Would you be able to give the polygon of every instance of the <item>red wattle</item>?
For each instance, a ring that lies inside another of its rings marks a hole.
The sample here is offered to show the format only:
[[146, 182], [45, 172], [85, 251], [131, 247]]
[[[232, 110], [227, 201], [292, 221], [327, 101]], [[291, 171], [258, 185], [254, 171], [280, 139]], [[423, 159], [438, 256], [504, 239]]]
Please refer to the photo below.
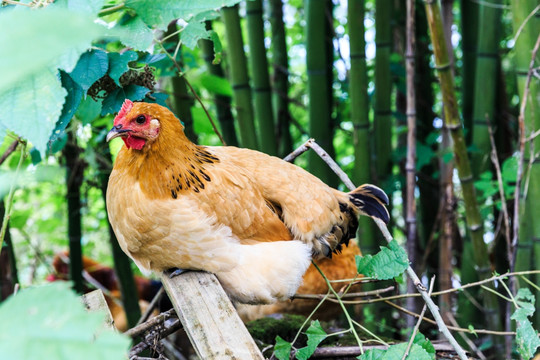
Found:
[[123, 138], [124, 142], [128, 149], [131, 148], [138, 150], [142, 149], [146, 142], [146, 140], [141, 138], [135, 137], [134, 137], [130, 135], [129, 134], [127, 138]]

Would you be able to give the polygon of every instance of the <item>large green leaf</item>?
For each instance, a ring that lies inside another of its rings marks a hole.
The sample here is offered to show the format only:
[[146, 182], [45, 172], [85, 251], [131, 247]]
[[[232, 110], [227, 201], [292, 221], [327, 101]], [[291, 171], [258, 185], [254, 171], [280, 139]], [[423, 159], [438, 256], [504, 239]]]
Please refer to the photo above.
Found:
[[356, 260], [358, 272], [366, 276], [381, 280], [391, 279], [398, 276], [404, 272], [410, 264], [406, 252], [402, 247], [398, 245], [396, 241], [392, 240], [387, 247], [382, 247], [380, 252], [373, 256], [369, 255], [363, 256], [356, 256]]
[[119, 80], [122, 75], [129, 70], [129, 65], [128, 67], [129, 62], [136, 60], [138, 57], [137, 53], [133, 51], [128, 51], [122, 54], [114, 52], [108, 53], [109, 63], [109, 75], [115, 82], [119, 86], [121, 86]]
[[307, 346], [300, 349], [296, 352], [296, 358], [299, 360], [306, 360], [310, 358], [313, 354], [318, 346], [327, 336], [326, 332], [322, 328], [318, 320], [314, 320], [310, 325], [310, 326], [306, 332], [307, 338], [308, 338], [307, 342]]
[[191, 49], [193, 49], [197, 46], [197, 42], [201, 39], [210, 39], [211, 35], [203, 22], [195, 21], [189, 21], [180, 34], [181, 41], [182, 39], [182, 44]]
[[88, 313], [79, 298], [74, 292], [69, 289], [69, 283], [56, 282], [49, 285], [27, 289], [3, 302], [0, 307], [0, 354], [9, 354], [10, 360], [27, 360], [42, 359], [69, 360], [73, 359], [82, 360], [120, 360], [125, 358], [130, 341], [126, 336], [103, 328], [104, 313]]
[[[399, 344], [390, 346], [387, 350], [373, 349], [367, 351], [362, 355], [357, 359], [364, 360], [401, 360], [406, 350], [408, 343], [401, 343]], [[420, 345], [413, 343], [407, 356], [405, 360], [431, 360], [431, 356]]]
[[101, 50], [92, 50], [82, 54], [76, 66], [70, 74], [71, 78], [82, 88], [85, 93], [95, 82], [106, 74], [108, 69], [109, 63], [107, 53]]
[[276, 335], [276, 343], [274, 347], [274, 353], [275, 357], [279, 360], [288, 360], [289, 358], [292, 345], [291, 343], [286, 341], [283, 339], [278, 335], [277, 337]]
[[511, 317], [511, 318], [517, 322], [516, 337], [517, 348], [521, 356], [525, 359], [529, 359], [535, 354], [536, 350], [540, 345], [540, 341], [538, 332], [533, 327], [528, 317], [533, 315], [535, 311], [535, 296], [526, 288], [520, 288], [516, 296], [518, 307]]
[[45, 152], [49, 138], [61, 113], [67, 92], [61, 85], [57, 75], [52, 70], [44, 69], [41, 73], [27, 78], [26, 80], [19, 82], [8, 90], [0, 94], [0, 108], [2, 108], [2, 116], [0, 116], [0, 123], [18, 135], [30, 141], [41, 153]]
[[182, 0], [156, 0], [152, 1], [140, 0], [129, 0], [125, 2], [127, 6], [135, 10], [139, 16], [141, 16], [145, 23], [153, 27], [164, 30], [171, 21], [177, 19], [183, 19], [187, 21], [201, 13], [219, 9], [225, 6], [233, 6], [241, 0], [208, 0], [204, 1]]
[[27, 77], [43, 72], [46, 68], [57, 67], [68, 69], [72, 66], [80, 54], [89, 46], [91, 41], [104, 33], [105, 28], [94, 23], [91, 18], [65, 9], [48, 9], [44, 10], [24, 11], [11, 11], [0, 13], [0, 48], [3, 54], [0, 59], [0, 93], [14, 86], [18, 87], [20, 83], [25, 82]]
[[135, 50], [144, 51], [148, 50], [151, 45], [154, 38], [152, 30], [143, 21], [140, 16], [131, 17], [130, 15], [126, 15], [115, 27], [116, 30], [123, 30], [118, 33], [119, 40], [125, 45], [134, 49]]

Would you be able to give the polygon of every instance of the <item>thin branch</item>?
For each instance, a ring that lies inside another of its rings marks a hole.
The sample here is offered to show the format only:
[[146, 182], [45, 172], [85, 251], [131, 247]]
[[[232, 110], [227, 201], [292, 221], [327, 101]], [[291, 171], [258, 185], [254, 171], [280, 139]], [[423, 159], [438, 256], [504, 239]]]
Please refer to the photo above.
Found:
[[125, 332], [124, 334], [132, 338], [134, 338], [155, 327], [158, 325], [162, 324], [167, 320], [171, 318], [176, 317], [176, 313], [174, 309], [171, 309], [165, 312], [164, 312], [153, 318], [130, 329]]
[[158, 340], [164, 338], [182, 328], [182, 324], [178, 318], [175, 318], [170, 325], [164, 323], [161, 329], [157, 329], [150, 334], [146, 336], [144, 340], [132, 347], [129, 352], [129, 359], [133, 359], [134, 356], [157, 343]]
[[163, 295], [165, 291], [163, 285], [151, 301], [149, 305], [137, 323], [137, 325], [138, 325], [145, 322], [149, 317], [153, 311], [156, 307], [158, 302], [159, 302]]
[[[414, 341], [414, 339], [419, 329], [419, 327], [424, 317], [427, 308], [425, 303], [424, 305], [421, 312], [417, 322], [413, 330], [409, 341], [405, 352], [403, 355], [402, 360], [405, 360], [407, 357]], [[431, 280], [429, 289], [428, 293], [431, 297], [431, 293], [433, 289], [435, 277], [434, 275]]]
[[540, 5], [539, 5], [534, 9], [532, 10], [530, 14], [526, 17], [516, 32], [516, 34], [513, 39], [514, 44], [515, 44], [517, 40], [523, 29], [532, 16], [534, 16], [536, 12], [540, 10]]
[[112, 13], [122, 9], [125, 7], [125, 3], [120, 3], [120, 4], [106, 8], [103, 9], [98, 12], [98, 16], [103, 16], [108, 15]]
[[[518, 119], [519, 129], [519, 141], [518, 164], [518, 168], [515, 188], [514, 201], [513, 233], [512, 246], [516, 247], [518, 243], [519, 227], [519, 216], [520, 194], [521, 182], [523, 174], [523, 162], [525, 143], [525, 126], [524, 121], [525, 111], [527, 104], [527, 99], [529, 94], [531, 78], [532, 78], [532, 71], [536, 57], [540, 44], [540, 34], [537, 38], [535, 45], [533, 49], [530, 63], [525, 86], [520, 106], [520, 111]], [[515, 269], [510, 268], [511, 271]]]
[[[451, 326], [447, 326], [448, 329], [454, 331], [458, 332], [462, 332], [475, 335], [478, 334], [486, 334], [500, 336], [505, 336], [510, 335], [515, 336], [516, 334], [515, 332], [497, 331], [488, 330], [484, 329], [473, 329], [473, 330], [466, 328]], [[415, 313], [404, 308], [390, 301], [385, 301], [385, 303], [403, 313], [414, 317], [419, 318], [420, 316], [419, 314]], [[437, 322], [434, 320], [423, 316], [423, 321], [427, 322], [434, 325], [437, 325]]]
[[32, 5], [31, 4], [23, 3], [19, 1], [9, 0], [3, 0], [0, 2], [2, 6], [3, 4], [14, 5], [19, 5], [28, 7], [32, 7]]
[[14, 140], [5, 151], [0, 158], [0, 165], [15, 151], [19, 143], [19, 140]]
[[[470, 348], [477, 355], [480, 360], [487, 360], [486, 356], [485, 356], [472, 340], [470, 340], [468, 336], [463, 332], [457, 332], [460, 336]], [[451, 312], [447, 314], [448, 321], [455, 327], [459, 327], [455, 318], [453, 314]]]
[[214, 121], [207, 108], [190, 83], [187, 79], [185, 75], [180, 66], [176, 60], [165, 48], [160, 40], [156, 39], [156, 43], [159, 45], [166, 55], [173, 63], [178, 72], [178, 76], [183, 77], [186, 84], [189, 88], [196, 100], [198, 101], [209, 120], [212, 126], [214, 131], [219, 138], [223, 145], [227, 145], [223, 137], [217, 127]]
[[[363, 292], [347, 293], [338, 296], [342, 299], [347, 298], [352, 298], [365, 297], [369, 296], [378, 295], [395, 290], [395, 286], [388, 286], [390, 287]], [[335, 295], [331, 294], [328, 296], [320, 294], [296, 294], [290, 299], [300, 299], [317, 300], [321, 300], [327, 297], [328, 300], [335, 299]]]

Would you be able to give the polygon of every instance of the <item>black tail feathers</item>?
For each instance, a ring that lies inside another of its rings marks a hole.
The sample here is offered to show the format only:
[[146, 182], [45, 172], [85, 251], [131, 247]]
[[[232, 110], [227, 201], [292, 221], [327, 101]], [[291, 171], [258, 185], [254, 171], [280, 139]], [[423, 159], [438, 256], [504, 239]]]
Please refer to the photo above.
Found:
[[368, 216], [380, 219], [386, 223], [388, 223], [390, 219], [390, 215], [385, 205], [389, 205], [389, 198], [383, 190], [376, 186], [369, 184], [365, 184], [349, 193], [350, 200], [360, 211], [362, 213]]

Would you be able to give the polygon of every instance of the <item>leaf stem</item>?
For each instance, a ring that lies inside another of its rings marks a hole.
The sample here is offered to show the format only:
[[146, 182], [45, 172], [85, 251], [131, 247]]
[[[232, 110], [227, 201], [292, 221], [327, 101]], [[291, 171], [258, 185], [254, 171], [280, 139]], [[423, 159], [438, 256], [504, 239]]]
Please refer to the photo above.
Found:
[[125, 3], [120, 3], [120, 4], [110, 7], [103, 9], [98, 12], [98, 16], [103, 16], [108, 15], [112, 13], [122, 9], [125, 7]]
[[352, 332], [357, 342], [360, 349], [361, 354], [363, 354], [364, 353], [361, 339], [360, 339], [358, 334], [354, 326], [353, 321], [350, 316], [350, 315], [346, 309], [344, 304], [339, 296], [332, 286], [328, 279], [321, 270], [316, 263], [312, 261], [313, 266], [315, 267], [324, 279], [329, 289], [336, 297], [340, 305], [349, 324], [351, 332]]
[[15, 193], [15, 187], [20, 169], [24, 160], [26, 156], [26, 148], [27, 144], [26, 141], [19, 140], [19, 144], [21, 144], [21, 154], [15, 173], [13, 177], [5, 206], [5, 211], [0, 232], [0, 249], [2, 249], [3, 245], [4, 238], [7, 230], [7, 226], [11, 216], [12, 210], [14, 191]]

